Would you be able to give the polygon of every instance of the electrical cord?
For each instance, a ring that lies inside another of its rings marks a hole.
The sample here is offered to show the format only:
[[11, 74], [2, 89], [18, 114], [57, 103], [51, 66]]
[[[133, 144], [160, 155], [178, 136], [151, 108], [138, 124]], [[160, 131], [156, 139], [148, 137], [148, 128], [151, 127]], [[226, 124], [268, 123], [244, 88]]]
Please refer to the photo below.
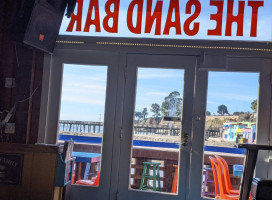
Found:
[[29, 97], [23, 100], [19, 101], [16, 102], [15, 105], [18, 103], [22, 103], [29, 100], [30, 99], [31, 99], [39, 87], [40, 86], [36, 87], [35, 89]]
[[27, 101], [31, 99], [36, 92], [39, 87], [39, 86], [35, 88], [35, 89], [29, 97], [27, 98], [16, 102], [12, 108], [11, 107], [10, 111], [6, 110], [0, 112], [0, 141], [3, 142], [9, 143], [12, 142], [13, 136], [12, 138], [12, 134], [6, 134], [4, 131], [6, 125], [14, 115], [16, 112], [16, 107], [18, 103], [22, 103]]

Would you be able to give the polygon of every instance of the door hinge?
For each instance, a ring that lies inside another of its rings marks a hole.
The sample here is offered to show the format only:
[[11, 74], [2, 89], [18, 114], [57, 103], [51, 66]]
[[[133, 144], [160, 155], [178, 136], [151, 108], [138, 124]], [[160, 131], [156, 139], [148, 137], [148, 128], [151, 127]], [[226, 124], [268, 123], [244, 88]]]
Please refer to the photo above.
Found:
[[122, 141], [124, 135], [124, 131], [123, 128], [121, 128], [120, 133], [120, 140]]

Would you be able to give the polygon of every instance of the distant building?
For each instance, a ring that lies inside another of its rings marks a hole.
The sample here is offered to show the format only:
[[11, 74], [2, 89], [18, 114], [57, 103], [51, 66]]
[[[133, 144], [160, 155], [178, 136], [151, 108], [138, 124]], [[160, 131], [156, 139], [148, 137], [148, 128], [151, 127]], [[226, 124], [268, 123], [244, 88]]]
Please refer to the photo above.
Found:
[[225, 122], [222, 127], [223, 129], [223, 133], [222, 135], [223, 139], [230, 141], [234, 141], [238, 143], [239, 143], [239, 139], [242, 139], [243, 142], [250, 143], [255, 143], [256, 137], [256, 124], [251, 122]]

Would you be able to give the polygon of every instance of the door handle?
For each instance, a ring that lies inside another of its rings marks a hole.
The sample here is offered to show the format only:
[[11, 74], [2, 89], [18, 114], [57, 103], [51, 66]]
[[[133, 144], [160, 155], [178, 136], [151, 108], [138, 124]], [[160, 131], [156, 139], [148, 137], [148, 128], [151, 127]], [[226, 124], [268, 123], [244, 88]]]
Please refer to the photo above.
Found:
[[189, 137], [187, 133], [184, 133], [182, 134], [181, 143], [182, 146], [187, 146], [188, 144]]

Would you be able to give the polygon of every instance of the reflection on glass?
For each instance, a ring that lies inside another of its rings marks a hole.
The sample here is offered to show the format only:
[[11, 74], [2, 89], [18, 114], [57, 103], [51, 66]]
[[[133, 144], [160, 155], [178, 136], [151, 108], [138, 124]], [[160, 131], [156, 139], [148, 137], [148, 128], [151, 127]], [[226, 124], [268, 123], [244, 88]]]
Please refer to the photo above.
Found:
[[[205, 144], [203, 171], [202, 197], [211, 198], [230, 199], [231, 197], [238, 198], [241, 178], [243, 170], [244, 154], [244, 150], [238, 149], [237, 146], [238, 143], [256, 143], [256, 127], [257, 105], [259, 80], [259, 73], [223, 72], [209, 72], [208, 92], [207, 101], [206, 121], [205, 126]], [[220, 174], [217, 172], [223, 172]]]
[[159, 192], [164, 192], [177, 194], [178, 175], [179, 153], [180, 135], [181, 127], [182, 105], [184, 78], [184, 70], [170, 69], [142, 68], [138, 68], [135, 114], [133, 129], [133, 139], [129, 188], [137, 190]]
[[103, 134], [105, 103], [107, 76], [107, 66], [88, 66], [80, 65], [64, 64], [63, 71], [63, 78], [61, 100], [61, 104], [59, 126], [59, 142], [68, 141], [71, 139], [75, 141], [73, 157], [76, 157], [74, 169], [76, 174], [72, 178], [72, 183], [90, 186], [99, 186], [101, 154]]

